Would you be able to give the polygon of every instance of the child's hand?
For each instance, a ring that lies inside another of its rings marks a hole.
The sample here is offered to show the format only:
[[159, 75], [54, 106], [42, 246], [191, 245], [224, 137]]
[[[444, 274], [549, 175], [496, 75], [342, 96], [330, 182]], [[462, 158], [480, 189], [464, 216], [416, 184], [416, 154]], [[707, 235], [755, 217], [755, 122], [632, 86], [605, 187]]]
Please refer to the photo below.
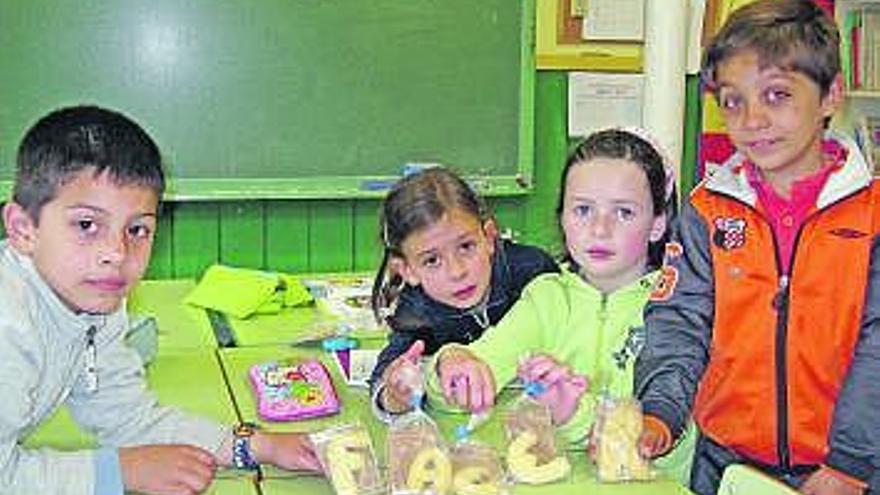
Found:
[[149, 445], [145, 446], [119, 448], [119, 458], [125, 490], [154, 495], [168, 495], [200, 493], [208, 487], [213, 479], [216, 467], [215, 457], [210, 453], [197, 447], [186, 445]]
[[437, 371], [445, 399], [450, 403], [472, 412], [482, 412], [493, 406], [495, 401], [495, 388], [494, 377], [488, 365], [463, 348], [457, 347], [445, 350], [438, 356]]
[[672, 441], [671, 434], [668, 429], [659, 419], [652, 416], [646, 415], [643, 419], [643, 425], [642, 432], [638, 441], [638, 447], [640, 455], [647, 459], [654, 459], [667, 453], [672, 448]]
[[799, 491], [802, 493], [810, 495], [860, 495], [864, 493], [864, 490], [853, 483], [845, 480], [840, 475], [833, 473], [831, 469], [823, 467], [807, 477]]
[[407, 351], [392, 362], [386, 369], [384, 375], [385, 386], [381, 399], [384, 407], [388, 412], [399, 413], [409, 410], [412, 406], [410, 402], [413, 395], [415, 384], [421, 382], [421, 372], [418, 365], [424, 350], [424, 341], [416, 340]]
[[255, 455], [260, 462], [269, 463], [286, 470], [304, 470], [321, 472], [322, 468], [314, 447], [307, 434], [301, 433], [271, 433], [257, 431], [250, 441]]
[[588, 389], [589, 383], [587, 377], [572, 372], [569, 367], [561, 364], [551, 356], [542, 354], [531, 357], [519, 364], [518, 375], [523, 381], [539, 383], [545, 387], [545, 392], [535, 397], [536, 400], [547, 405], [550, 410], [554, 424], [559, 425], [565, 424], [574, 414], [578, 409], [581, 397]]

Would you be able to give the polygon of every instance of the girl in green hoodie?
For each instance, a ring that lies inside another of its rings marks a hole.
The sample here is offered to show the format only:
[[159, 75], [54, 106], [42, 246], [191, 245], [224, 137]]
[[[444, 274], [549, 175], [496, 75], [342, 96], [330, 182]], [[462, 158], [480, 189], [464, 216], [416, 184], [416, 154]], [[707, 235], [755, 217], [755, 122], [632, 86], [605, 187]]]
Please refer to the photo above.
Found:
[[[500, 388], [517, 378], [543, 384], [546, 391], [537, 398], [548, 405], [564, 439], [583, 447], [593, 424], [596, 399], [601, 393], [621, 397], [632, 397], [633, 364], [644, 341], [642, 310], [658, 279], [670, 219], [675, 211], [674, 179], [657, 147], [638, 130], [609, 129], [593, 134], [573, 150], [563, 170], [557, 214], [565, 242], [566, 269], [560, 274], [542, 274], [526, 286], [519, 301], [497, 325], [487, 330], [479, 340], [466, 347], [452, 344], [441, 348], [432, 367], [438, 372], [428, 383], [434, 396], [442, 395], [447, 403], [472, 411], [481, 411], [491, 407]], [[672, 477], [686, 482], [692, 447], [685, 445], [657, 464]]]

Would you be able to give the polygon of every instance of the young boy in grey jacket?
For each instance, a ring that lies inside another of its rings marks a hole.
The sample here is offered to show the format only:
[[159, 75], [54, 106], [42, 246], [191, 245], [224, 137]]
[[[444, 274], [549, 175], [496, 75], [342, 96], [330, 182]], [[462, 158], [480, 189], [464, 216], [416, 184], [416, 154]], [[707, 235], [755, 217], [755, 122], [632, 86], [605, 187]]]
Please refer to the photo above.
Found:
[[[253, 469], [259, 463], [270, 463], [286, 469], [321, 469], [306, 435], [292, 433], [275, 434], [225, 426], [160, 405], [146, 387], [139, 356], [122, 342], [127, 325], [124, 299], [146, 270], [157, 222], [157, 207], [165, 186], [159, 151], [152, 139], [135, 123], [119, 113], [95, 107], [63, 108], [42, 118], [25, 135], [18, 151], [16, 179], [12, 198], [2, 209], [7, 238], [0, 243], [0, 381], [4, 389], [4, 400], [0, 401], [0, 486], [6, 495], [43, 493], [81, 495], [122, 493], [123, 489], [152, 494], [197, 493], [208, 487], [218, 464]], [[78, 424], [97, 436], [99, 449], [71, 452], [24, 449], [20, 441], [64, 403]]]

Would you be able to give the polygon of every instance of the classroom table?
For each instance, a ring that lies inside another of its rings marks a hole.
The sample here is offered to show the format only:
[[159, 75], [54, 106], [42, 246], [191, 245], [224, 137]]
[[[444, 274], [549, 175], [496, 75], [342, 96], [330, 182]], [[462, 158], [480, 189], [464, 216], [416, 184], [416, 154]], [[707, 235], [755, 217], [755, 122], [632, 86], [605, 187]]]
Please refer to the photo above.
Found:
[[[380, 469], [387, 466], [385, 450], [387, 427], [375, 418], [370, 409], [368, 393], [365, 389], [352, 388], [345, 385], [330, 355], [315, 347], [269, 346], [219, 349], [220, 360], [225, 371], [234, 401], [243, 420], [253, 421], [269, 430], [314, 432], [344, 423], [359, 422], [365, 426], [371, 437]], [[256, 400], [247, 377], [248, 371], [252, 365], [273, 360], [303, 358], [318, 357], [330, 371], [343, 408], [337, 415], [311, 420], [287, 422], [271, 422], [258, 417]], [[582, 493], [614, 495], [686, 494], [690, 492], [673, 481], [663, 480], [643, 483], [603, 484], [596, 481], [593, 467], [582, 453], [570, 453], [574, 468], [572, 478], [564, 482], [538, 487], [517, 485], [512, 492], [516, 494], [531, 494]], [[302, 472], [289, 472], [268, 468], [260, 485], [264, 495], [289, 493], [332, 494], [332, 488], [325, 478]], [[452, 440], [455, 427], [468, 421], [468, 414], [443, 411], [431, 411], [444, 438]], [[504, 435], [498, 414], [474, 431], [474, 439], [500, 446]], [[506, 390], [499, 397], [498, 411], [506, 407], [522, 393], [518, 390]]]
[[216, 478], [202, 495], [260, 495], [260, 492], [255, 481], [249, 477], [238, 477], [234, 478]]
[[163, 353], [167, 350], [209, 350], [217, 347], [217, 342], [209, 319], [204, 309], [182, 303], [184, 298], [196, 285], [195, 279], [168, 279], [166, 280], [144, 280], [137, 285], [127, 299], [128, 312], [134, 316], [151, 316], [156, 318], [158, 327], [158, 345], [159, 353]]
[[[284, 344], [298, 344], [319, 341], [325, 338], [343, 333], [352, 337], [364, 344], [370, 341], [377, 341], [382, 344], [387, 335], [386, 330], [374, 328], [363, 328], [362, 322], [347, 321], [350, 314], [340, 314], [339, 309], [335, 307], [336, 302], [323, 298], [319, 293], [313, 303], [295, 307], [287, 307], [274, 314], [255, 314], [245, 318], [236, 318], [229, 315], [222, 316], [235, 345], [239, 347]], [[347, 282], [361, 287], [365, 284], [371, 284], [373, 274], [361, 273], [348, 274], [330, 273], [304, 275], [297, 277], [308, 286], [318, 286], [323, 283], [331, 284], [335, 282], [344, 288]], [[358, 319], [367, 320], [370, 327], [374, 325], [371, 311], [365, 308], [356, 310]], [[314, 291], [320, 293], [322, 289], [318, 288]]]

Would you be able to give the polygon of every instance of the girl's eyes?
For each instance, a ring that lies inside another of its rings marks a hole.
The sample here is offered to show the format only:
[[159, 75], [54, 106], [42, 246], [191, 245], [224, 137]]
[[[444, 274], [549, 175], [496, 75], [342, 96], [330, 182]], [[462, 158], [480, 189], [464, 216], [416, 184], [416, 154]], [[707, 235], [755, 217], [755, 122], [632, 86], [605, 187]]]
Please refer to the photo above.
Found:
[[[623, 206], [619, 206], [614, 209], [614, 215], [618, 221], [630, 221], [636, 217], [636, 211], [634, 208]], [[573, 211], [575, 217], [581, 220], [586, 219], [596, 214], [596, 210], [591, 205], [582, 204], [574, 206]]]
[[437, 268], [440, 264], [440, 257], [433, 255], [423, 258], [421, 262], [421, 265], [426, 268]]
[[624, 221], [628, 221], [632, 220], [635, 216], [635, 212], [632, 208], [624, 207], [620, 207], [616, 209], [616, 213], [618, 220]]
[[477, 246], [477, 242], [474, 240], [463, 241], [459, 246], [459, 250], [463, 253], [466, 254], [474, 251]]
[[581, 204], [575, 206], [573, 210], [575, 216], [581, 218], [588, 217], [592, 209], [590, 205]]

